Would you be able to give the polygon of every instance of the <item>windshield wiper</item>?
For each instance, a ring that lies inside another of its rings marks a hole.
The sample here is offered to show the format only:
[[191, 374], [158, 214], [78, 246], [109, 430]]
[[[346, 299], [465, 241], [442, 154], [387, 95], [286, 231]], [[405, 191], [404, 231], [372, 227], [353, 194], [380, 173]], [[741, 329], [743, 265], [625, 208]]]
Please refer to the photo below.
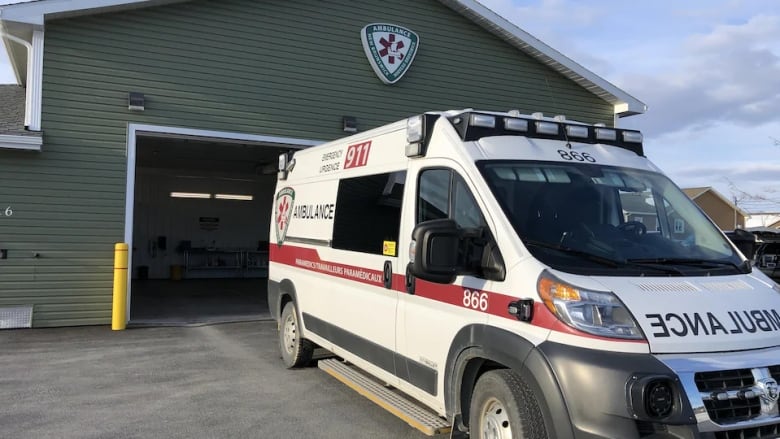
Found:
[[638, 260], [616, 260], [603, 257], [587, 252], [563, 246], [540, 241], [530, 240], [523, 240], [524, 244], [561, 251], [562, 252], [580, 256], [588, 260], [606, 265], [614, 268], [631, 266], [641, 268], [647, 268], [671, 274], [683, 274], [680, 270], [673, 267], [653, 265], [652, 263], [644, 263]]
[[744, 268], [737, 264], [731, 261], [702, 259], [682, 258], [648, 258], [644, 259], [629, 259], [626, 261], [630, 263], [647, 264], [672, 265], [683, 265], [704, 268], [722, 267], [726, 266], [734, 268], [741, 272], [742, 272]]
[[676, 274], [680, 275], [684, 274], [680, 269], [657, 262], [657, 259], [628, 259], [625, 263], [635, 266], [645, 268], [649, 268], [661, 271], [672, 274]]
[[612, 267], [617, 267], [625, 264], [624, 261], [615, 260], [603, 257], [587, 252], [555, 244], [540, 241], [530, 240], [523, 240], [523, 244], [539, 247], [551, 249], [583, 257], [588, 260]]

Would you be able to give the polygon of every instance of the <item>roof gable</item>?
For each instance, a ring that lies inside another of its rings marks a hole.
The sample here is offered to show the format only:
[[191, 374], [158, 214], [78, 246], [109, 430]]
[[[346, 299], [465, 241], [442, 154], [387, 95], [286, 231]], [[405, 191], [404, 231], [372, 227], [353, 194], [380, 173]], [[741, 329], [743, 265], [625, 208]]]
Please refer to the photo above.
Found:
[[711, 188], [708, 187], [701, 187], [697, 188], [684, 188], [682, 189], [685, 194], [690, 198], [693, 200], [697, 198], [706, 192]]
[[[454, 10], [505, 41], [512, 46], [566, 77], [600, 98], [613, 105], [615, 114], [622, 117], [646, 112], [645, 104], [526, 32], [475, 0], [437, 0]], [[13, 23], [17, 28], [21, 22], [31, 27], [44, 25], [47, 20], [82, 15], [88, 15], [110, 11], [145, 7], [187, 1], [185, 0], [39, 0], [0, 7], [0, 24]], [[4, 37], [4, 41], [14, 66], [24, 66], [26, 54], [23, 50], [10, 53], [11, 42]], [[25, 29], [16, 30], [21, 35]]]
[[685, 194], [691, 199], [695, 201], [695, 200], [703, 195], [708, 193], [714, 196], [722, 202], [727, 205], [732, 209], [736, 211], [743, 216], [749, 216], [749, 213], [743, 210], [737, 206], [725, 197], [712, 187], [702, 187], [700, 188], [688, 188], [682, 189]]

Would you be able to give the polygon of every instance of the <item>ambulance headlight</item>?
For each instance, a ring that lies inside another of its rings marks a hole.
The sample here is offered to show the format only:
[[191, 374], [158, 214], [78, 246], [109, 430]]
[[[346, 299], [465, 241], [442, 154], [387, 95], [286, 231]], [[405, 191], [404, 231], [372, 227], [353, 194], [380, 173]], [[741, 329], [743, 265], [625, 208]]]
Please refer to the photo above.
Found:
[[619, 299], [611, 292], [596, 291], [579, 288], [561, 281], [546, 271], [540, 277], [537, 284], [538, 293], [547, 308], [562, 322], [578, 330], [594, 335], [604, 337], [628, 339], [645, 339], [636, 321]]

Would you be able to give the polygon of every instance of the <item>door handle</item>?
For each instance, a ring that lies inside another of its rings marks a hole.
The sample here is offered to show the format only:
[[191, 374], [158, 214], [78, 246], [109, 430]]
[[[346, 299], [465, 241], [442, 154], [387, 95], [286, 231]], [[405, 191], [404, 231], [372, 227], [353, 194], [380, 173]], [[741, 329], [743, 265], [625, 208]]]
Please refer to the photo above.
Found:
[[411, 263], [407, 265], [405, 280], [406, 292], [411, 295], [415, 295], [416, 280], [414, 276], [411, 272]]
[[385, 261], [384, 265], [383, 274], [384, 287], [387, 289], [391, 289], [392, 287], [392, 265], [391, 261]]

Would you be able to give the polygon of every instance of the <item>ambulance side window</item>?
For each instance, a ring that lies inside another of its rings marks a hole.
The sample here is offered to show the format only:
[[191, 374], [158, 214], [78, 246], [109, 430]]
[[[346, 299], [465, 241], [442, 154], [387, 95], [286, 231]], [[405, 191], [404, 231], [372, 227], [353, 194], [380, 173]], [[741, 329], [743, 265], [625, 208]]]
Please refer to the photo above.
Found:
[[331, 245], [333, 248], [380, 255], [384, 255], [384, 245], [386, 241], [397, 243], [400, 231], [401, 205], [406, 171], [395, 172], [344, 179], [339, 182], [333, 226], [333, 236]]
[[417, 223], [431, 220], [448, 218], [449, 212], [449, 203], [450, 171], [443, 169], [435, 169], [431, 170], [427, 170], [421, 173], [419, 184], [418, 215]]
[[459, 175], [448, 169], [431, 169], [422, 171], [419, 178], [417, 216], [417, 223], [434, 219], [450, 218], [455, 220], [458, 225], [463, 228], [474, 228], [485, 227], [486, 223], [472, 194], [465, 182]]

